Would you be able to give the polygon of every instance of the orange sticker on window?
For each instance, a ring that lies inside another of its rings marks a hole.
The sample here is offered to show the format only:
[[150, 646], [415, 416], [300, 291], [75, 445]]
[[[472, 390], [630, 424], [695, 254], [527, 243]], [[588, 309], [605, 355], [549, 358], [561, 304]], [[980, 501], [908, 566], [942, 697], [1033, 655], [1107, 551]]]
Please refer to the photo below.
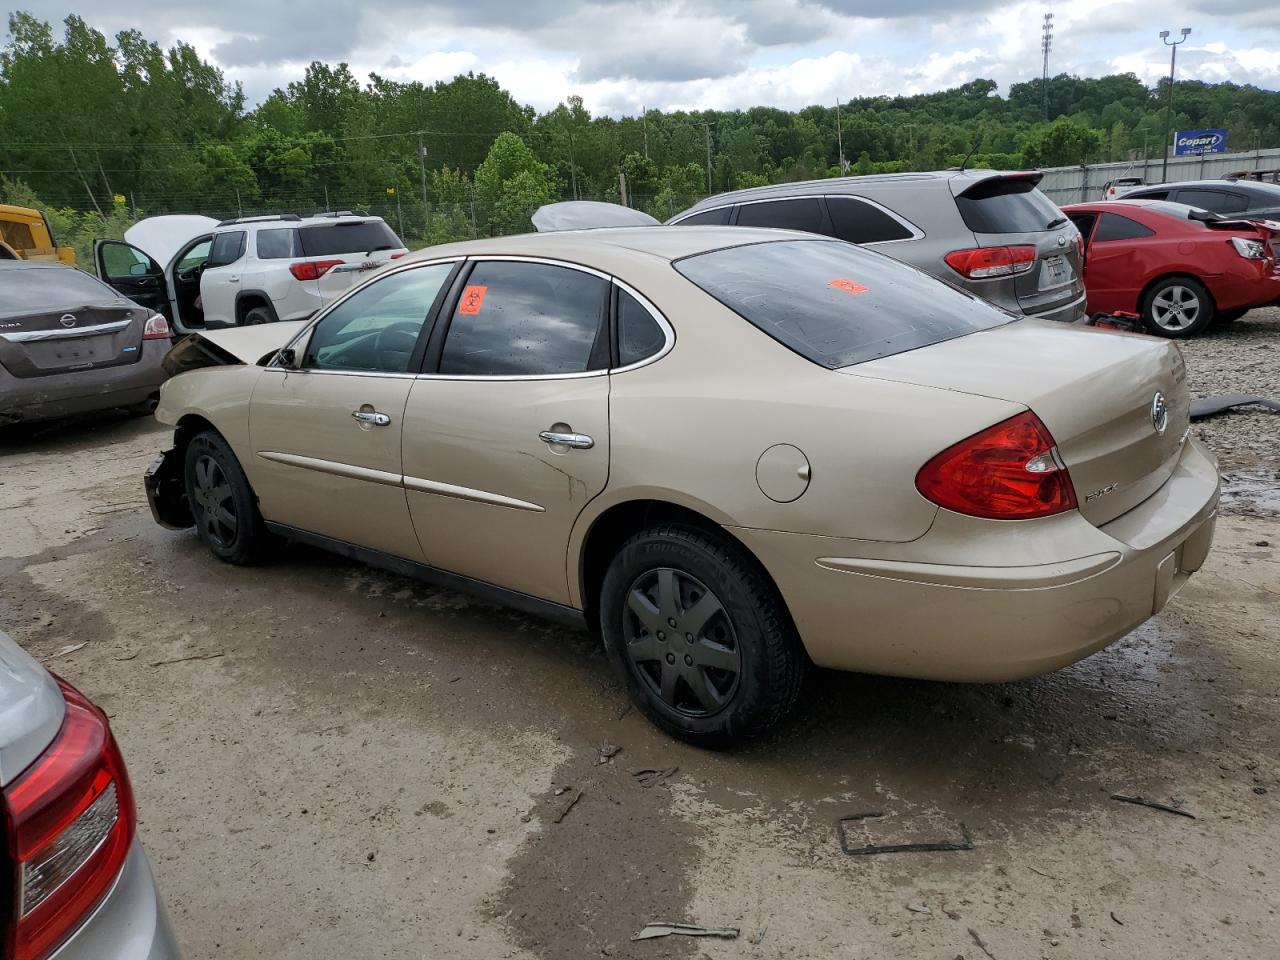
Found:
[[848, 278], [838, 278], [828, 282], [828, 285], [847, 293], [851, 295], [856, 295], [868, 292], [869, 288]]
[[465, 287], [458, 310], [461, 315], [474, 315], [480, 312], [481, 306], [487, 292], [487, 286], [479, 285]]

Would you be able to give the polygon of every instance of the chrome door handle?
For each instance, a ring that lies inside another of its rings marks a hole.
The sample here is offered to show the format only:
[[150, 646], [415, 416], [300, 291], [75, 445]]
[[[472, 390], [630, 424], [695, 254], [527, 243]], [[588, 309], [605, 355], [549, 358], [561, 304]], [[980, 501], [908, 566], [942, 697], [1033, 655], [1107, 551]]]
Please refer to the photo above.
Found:
[[241, 280], [239, 276], [229, 276], [227, 279], [229, 283], [237, 283]]
[[574, 433], [565, 433], [549, 431], [542, 431], [539, 435], [540, 439], [548, 443], [566, 446], [581, 449], [591, 449], [594, 445], [594, 439], [589, 435]]
[[391, 419], [388, 415], [378, 412], [369, 412], [357, 410], [351, 413], [352, 418], [360, 423], [368, 424], [376, 426], [385, 426], [390, 425]]

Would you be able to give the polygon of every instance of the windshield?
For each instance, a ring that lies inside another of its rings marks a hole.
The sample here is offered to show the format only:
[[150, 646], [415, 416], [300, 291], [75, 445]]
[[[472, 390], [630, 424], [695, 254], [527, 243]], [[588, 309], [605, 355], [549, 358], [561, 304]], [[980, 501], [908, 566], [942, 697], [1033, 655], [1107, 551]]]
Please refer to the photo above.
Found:
[[897, 354], [1011, 322], [1015, 318], [987, 303], [889, 258], [840, 242], [816, 239], [773, 242], [734, 247], [688, 257], [674, 264], [681, 274], [768, 335], [807, 359], [831, 369]]
[[302, 255], [309, 257], [372, 252], [378, 250], [403, 248], [403, 243], [384, 221], [377, 220], [343, 222], [300, 228], [298, 234]]
[[120, 295], [96, 279], [72, 267], [0, 269], [0, 315], [14, 316], [34, 312], [118, 301], [124, 302]]

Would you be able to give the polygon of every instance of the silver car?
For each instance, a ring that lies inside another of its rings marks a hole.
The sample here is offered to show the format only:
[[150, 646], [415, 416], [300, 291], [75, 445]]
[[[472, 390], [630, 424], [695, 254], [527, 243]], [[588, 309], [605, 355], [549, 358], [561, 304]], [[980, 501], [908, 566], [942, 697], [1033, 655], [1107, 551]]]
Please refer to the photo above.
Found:
[[668, 221], [674, 225], [729, 225], [799, 229], [864, 245], [967, 290], [1015, 314], [1072, 322], [1084, 317], [1085, 296], [1082, 278], [1082, 242], [1077, 228], [1037, 187], [1043, 175], [1038, 172], [1002, 172], [987, 170], [950, 170], [828, 179], [748, 189], [709, 197]]
[[4, 934], [4, 956], [13, 960], [170, 960], [179, 954], [145, 854], [136, 836], [136, 813], [127, 771], [104, 713], [70, 685], [48, 673], [5, 634], [0, 631], [0, 826], [4, 830], [0, 851], [0, 931]]

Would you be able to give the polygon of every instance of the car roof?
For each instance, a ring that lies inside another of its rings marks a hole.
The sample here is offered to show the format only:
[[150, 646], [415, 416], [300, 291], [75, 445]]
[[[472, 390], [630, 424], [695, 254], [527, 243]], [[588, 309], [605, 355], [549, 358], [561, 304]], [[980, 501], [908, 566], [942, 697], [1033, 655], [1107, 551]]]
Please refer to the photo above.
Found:
[[486, 255], [544, 257], [591, 265], [596, 262], [623, 260], [638, 255], [668, 261], [715, 250], [759, 243], [789, 240], [818, 241], [832, 239], [798, 231], [758, 228], [718, 226], [698, 226], [682, 227], [649, 225], [645, 226], [534, 233], [460, 242], [425, 248], [408, 255], [399, 262], [435, 259], [442, 257]]
[[1161, 190], [1190, 188], [1195, 189], [1238, 189], [1246, 191], [1255, 191], [1270, 195], [1280, 192], [1280, 186], [1243, 179], [1202, 179], [1204, 180], [1183, 181], [1144, 185], [1138, 192]]

